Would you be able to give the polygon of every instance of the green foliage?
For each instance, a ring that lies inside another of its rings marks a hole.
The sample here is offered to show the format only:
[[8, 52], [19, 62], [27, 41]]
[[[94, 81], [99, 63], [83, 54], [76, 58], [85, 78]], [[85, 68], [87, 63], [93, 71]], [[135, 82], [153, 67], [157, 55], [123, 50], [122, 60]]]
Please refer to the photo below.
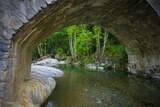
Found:
[[[71, 56], [71, 53], [69, 45], [69, 38], [72, 36], [74, 40], [73, 41], [73, 48], [75, 51], [76, 56], [78, 56], [77, 59], [83, 63], [88, 63], [92, 61], [94, 62], [95, 61], [96, 53], [96, 47], [100, 46], [100, 51], [104, 50], [103, 49], [102, 45], [103, 47], [104, 40], [105, 30], [98, 26], [86, 24], [83, 24], [79, 25], [75, 25], [67, 27], [59, 31], [52, 34], [38, 45], [37, 45], [33, 51], [33, 57], [36, 58], [49, 54], [53, 56], [57, 54], [61, 55], [64, 54], [68, 56]], [[106, 45], [104, 53], [104, 57], [109, 57], [117, 64], [125, 63], [127, 58], [126, 55], [124, 47], [117, 41], [116, 37], [111, 34], [109, 34], [109, 37], [107, 42]]]
[[56, 53], [57, 54], [62, 55], [64, 52], [65, 51], [61, 48], [57, 47], [55, 51]]

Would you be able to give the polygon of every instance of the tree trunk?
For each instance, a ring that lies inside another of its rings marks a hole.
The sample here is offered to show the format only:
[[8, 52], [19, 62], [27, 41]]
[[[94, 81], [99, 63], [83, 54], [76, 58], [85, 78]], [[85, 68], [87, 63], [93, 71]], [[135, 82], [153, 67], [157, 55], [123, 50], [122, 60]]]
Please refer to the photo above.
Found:
[[69, 39], [69, 43], [71, 54], [71, 56], [75, 62], [77, 60], [76, 57], [76, 34], [75, 36], [73, 32]]
[[77, 61], [76, 54], [77, 49], [76, 46], [76, 34], [74, 33], [73, 37], [74, 35], [74, 60]]
[[101, 59], [101, 63], [104, 56], [104, 52], [106, 47], [107, 39], [108, 41], [109, 32], [108, 35], [105, 29], [104, 41], [103, 48], [100, 59]]
[[72, 34], [69, 39], [69, 48], [70, 46], [71, 57], [73, 57], [73, 53], [72, 40]]
[[100, 39], [98, 34], [97, 39], [96, 52], [96, 69], [97, 71], [100, 63]]
[[40, 43], [37, 47], [39, 56], [42, 57], [43, 55], [41, 45]]

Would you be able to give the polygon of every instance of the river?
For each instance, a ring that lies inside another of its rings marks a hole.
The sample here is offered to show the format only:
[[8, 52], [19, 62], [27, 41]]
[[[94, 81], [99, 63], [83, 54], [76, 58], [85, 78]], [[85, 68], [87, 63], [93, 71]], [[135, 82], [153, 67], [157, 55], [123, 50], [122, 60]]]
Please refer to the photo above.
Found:
[[58, 67], [58, 68], [64, 71], [64, 75], [62, 78], [58, 78], [56, 79], [57, 83], [57, 85], [55, 89], [47, 100], [41, 107], [160, 107], [160, 81], [151, 79], [137, 77], [134, 75], [127, 75], [126, 73], [122, 72], [115, 71], [99, 72], [88, 70], [87, 69], [73, 66], [68, 66], [62, 65]]

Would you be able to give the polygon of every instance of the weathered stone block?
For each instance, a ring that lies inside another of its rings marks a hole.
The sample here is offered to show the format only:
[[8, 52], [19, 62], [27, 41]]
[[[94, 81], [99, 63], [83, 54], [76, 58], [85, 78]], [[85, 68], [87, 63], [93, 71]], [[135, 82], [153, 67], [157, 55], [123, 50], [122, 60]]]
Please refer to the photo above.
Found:
[[7, 71], [0, 71], [0, 83], [6, 81], [7, 80], [7, 76], [6, 78], [7, 74]]
[[3, 31], [2, 30], [0, 27], [0, 38], [6, 40], [11, 40], [12, 36], [12, 34], [7, 33], [9, 32]]
[[8, 40], [0, 37], [0, 44], [9, 45], [10, 45], [11, 41], [9, 38]]
[[145, 56], [133, 55], [129, 55], [128, 58], [129, 65], [128, 66], [128, 71], [134, 74], [145, 73], [149, 75], [151, 75], [157, 72], [159, 72], [157, 69], [156, 65], [159, 65], [160, 60], [159, 55], [150, 55], [143, 57]]
[[[15, 33], [14, 29], [13, 29], [9, 27], [11, 25], [7, 25], [5, 22], [4, 24], [1, 20], [0, 23], [0, 34], [5, 36], [6, 34], [10, 34], [11, 35]], [[6, 24], [6, 26], [4, 25]]]
[[4, 91], [4, 88], [6, 83], [5, 82], [1, 82], [3, 83], [0, 83], [0, 92]]
[[31, 1], [25, 0], [24, 1], [20, 1], [20, 3], [19, 10], [29, 19], [31, 19], [36, 13], [36, 11], [33, 7], [33, 3], [32, 5]]
[[9, 58], [9, 53], [7, 52], [0, 52], [0, 60], [7, 59]]
[[[4, 91], [0, 92], [0, 98], [3, 98], [4, 96], [4, 92], [2, 92]], [[1, 107], [1, 103], [0, 106]]]
[[[45, 0], [32, 0], [33, 7], [36, 11], [37, 13], [39, 10], [43, 10], [41, 9], [46, 7], [47, 7], [47, 2], [46, 4]], [[41, 8], [41, 7], [42, 7], [43, 8]]]
[[56, 2], [58, 0], [44, 0], [48, 3], [46, 4], [50, 4]]
[[6, 12], [5, 13], [5, 16], [4, 14], [2, 19], [1, 17], [1, 23], [2, 21], [3, 25], [10, 29], [16, 29], [20, 28], [23, 24], [21, 20], [25, 20], [21, 18], [23, 17], [20, 17], [21, 14], [19, 12], [16, 8], [11, 5], [6, 9], [2, 11]]
[[4, 52], [8, 52], [10, 48], [10, 45], [8, 45], [0, 44], [0, 51]]
[[36, 1], [38, 5], [44, 8], [48, 6], [47, 5], [45, 1], [46, 0], [40, 0]]
[[6, 61], [0, 60], [0, 72], [4, 70], [5, 70], [8, 65], [8, 61]]

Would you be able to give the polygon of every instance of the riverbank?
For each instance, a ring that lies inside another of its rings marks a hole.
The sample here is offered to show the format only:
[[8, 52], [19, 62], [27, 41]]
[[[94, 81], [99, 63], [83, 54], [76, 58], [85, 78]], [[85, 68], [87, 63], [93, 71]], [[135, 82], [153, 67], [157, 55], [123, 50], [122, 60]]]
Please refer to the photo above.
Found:
[[151, 66], [147, 68], [144, 70], [139, 68], [135, 65], [129, 65], [131, 64], [125, 65], [117, 65], [111, 61], [102, 63], [97, 67], [96, 68], [96, 64], [94, 62], [86, 63], [88, 62], [81, 64], [82, 63], [81, 61], [73, 62], [68, 60], [64, 60], [60, 61], [59, 60], [48, 57], [47, 58], [40, 60], [42, 61], [38, 61], [32, 64], [34, 65], [38, 65], [51, 67], [55, 67], [59, 64], [61, 65], [62, 63], [62, 65], [66, 64], [70, 64], [72, 65], [82, 67], [80, 66], [87, 68], [87, 69], [92, 70], [106, 72], [109, 70], [114, 70], [122, 72], [127, 72], [129, 74], [133, 74], [141, 77], [148, 78], [156, 79], [160, 80], [160, 71], [159, 71], [160, 69], [156, 69], [156, 67], [155, 66]]
[[[53, 78], [61, 77], [63, 76], [63, 72], [60, 70], [53, 67], [57, 67], [57, 65], [61, 64], [65, 66], [66, 66], [66, 62], [64, 61], [58, 61], [57, 59], [47, 58], [32, 64], [31, 71], [31, 78], [26, 80], [22, 83], [19, 92], [18, 90], [17, 102], [13, 104], [14, 106], [12, 107], [39, 107], [48, 97], [55, 88], [56, 84], [56, 82]], [[97, 95], [104, 96], [104, 99], [106, 99], [106, 97], [110, 96], [111, 98], [108, 99], [105, 104], [103, 104], [104, 106], [108, 104], [114, 96], [117, 96], [117, 95], [113, 94], [111, 94], [110, 90], [106, 90], [107, 93], [103, 92], [103, 90], [100, 94], [98, 90], [92, 90], [93, 87], [89, 87], [85, 89], [82, 90], [86, 92], [88, 92], [85, 94], [87, 98], [92, 99], [94, 99], [93, 102], [96, 105], [100, 105], [98, 104], [104, 103], [102, 98], [100, 99], [94, 95], [97, 91], [98, 92]], [[118, 92], [118, 95], [119, 98], [123, 100], [121, 104], [122, 105], [124, 103], [128, 105], [133, 105], [133, 103], [130, 103], [126, 102], [126, 97], [125, 97]], [[76, 72], [74, 75], [72, 74], [69, 75], [74, 76], [70, 79], [76, 81], [78, 77], [76, 76], [75, 78]], [[65, 82], [68, 82], [67, 81], [73, 85], [78, 85], [76, 84], [75, 84], [70, 81], [66, 80]], [[92, 83], [94, 84], [94, 88], [98, 88], [97, 85], [98, 84]], [[99, 72], [93, 72], [89, 74], [92, 75]], [[88, 72], [84, 70], [84, 74]], [[102, 72], [104, 73], [108, 73], [108, 71], [106, 72]], [[72, 65], [73, 69], [75, 68]], [[88, 95], [86, 94], [89, 93], [91, 93]], [[64, 76], [65, 77], [67, 74], [64, 75]], [[107, 87], [103, 87], [104, 89]], [[86, 103], [90, 103], [92, 102], [88, 102]], [[111, 102], [111, 104], [113, 103], [115, 102]], [[80, 88], [82, 87], [77, 86]], [[118, 101], [117, 99], [114, 100]], [[97, 75], [102, 75], [100, 74], [99, 74]], [[84, 78], [83, 78], [84, 80], [86, 79]], [[62, 89], [67, 89], [65, 88], [64, 88]], [[136, 102], [135, 105], [137, 105]], [[114, 78], [113, 75], [112, 77]], [[93, 79], [95, 78], [94, 76]], [[103, 82], [105, 83], [104, 80]], [[79, 66], [78, 68], [80, 68]], [[123, 73], [122, 71], [121, 73]], [[81, 81], [83, 81], [82, 79]], [[87, 79], [86, 81], [88, 81]], [[65, 83], [67, 84], [69, 83]], [[56, 92], [55, 94], [57, 94]], [[89, 101], [91, 101], [90, 99]], [[107, 78], [107, 75], [106, 76]], [[62, 93], [62, 90], [61, 91]]]

